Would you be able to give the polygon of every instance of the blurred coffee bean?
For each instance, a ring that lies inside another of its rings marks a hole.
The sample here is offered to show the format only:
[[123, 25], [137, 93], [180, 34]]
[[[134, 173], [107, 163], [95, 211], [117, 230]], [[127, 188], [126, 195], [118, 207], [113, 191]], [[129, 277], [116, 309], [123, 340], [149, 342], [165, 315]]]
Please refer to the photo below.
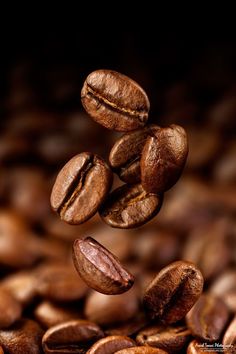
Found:
[[155, 216], [159, 212], [162, 205], [163, 196], [145, 192], [141, 184], [131, 186], [127, 185], [124, 185], [114, 190], [107, 198], [105, 202], [102, 206], [100, 210], [100, 215], [105, 223], [106, 223], [112, 227], [119, 228], [134, 228], [142, 225], [147, 222]]
[[188, 146], [187, 135], [183, 127], [173, 124], [171, 126], [164, 128], [157, 129], [152, 135], [148, 137], [143, 149], [140, 163], [141, 171], [141, 180], [143, 188], [150, 193], [162, 193], [171, 188], [179, 179], [185, 165], [188, 153]]
[[155, 125], [152, 125], [139, 129], [125, 134], [118, 139], [112, 148], [110, 152], [109, 159], [110, 164], [116, 173], [119, 175], [120, 179], [127, 183], [139, 183], [141, 179], [140, 162], [141, 154], [146, 141], [149, 136], [154, 134], [156, 130], [161, 128]]
[[[203, 343], [195, 339], [189, 343], [187, 350], [187, 354], [205, 354], [207, 349], [206, 343]], [[219, 353], [217, 352], [212, 349], [212, 347], [210, 347], [210, 353], [215, 354]]]
[[72, 321], [64, 322], [55, 326], [54, 326], [47, 330], [42, 339], [42, 342], [44, 353], [48, 354], [55, 353], [75, 353], [84, 352], [90, 347], [92, 343], [103, 337], [104, 335], [101, 329], [94, 323], [88, 321], [82, 320], [74, 320]]
[[62, 302], [72, 301], [80, 299], [85, 296], [87, 291], [87, 287], [83, 281], [79, 277], [73, 266], [69, 264], [55, 263], [46, 263], [46, 262], [37, 268], [35, 272], [35, 276], [37, 280], [36, 289], [37, 287], [37, 293], [46, 299]]
[[223, 154], [219, 159], [217, 159], [216, 163], [213, 169], [213, 175], [214, 181], [221, 184], [230, 185], [235, 185], [236, 177], [236, 166], [235, 162], [236, 150], [236, 142], [231, 142], [233, 143], [230, 143], [226, 150]]
[[34, 277], [34, 275], [32, 271], [22, 271], [14, 273], [13, 273], [5, 277], [1, 282], [1, 288], [3, 288], [9, 291], [18, 302], [24, 306], [27, 306], [32, 303], [36, 296], [36, 281]]
[[230, 314], [228, 309], [224, 302], [221, 299], [209, 294], [203, 294], [200, 298], [195, 305], [186, 316], [187, 324], [193, 335], [202, 340], [211, 342], [219, 340], [222, 333], [229, 319]]
[[44, 301], [37, 305], [37, 306], [34, 311], [34, 315], [38, 322], [45, 328], [49, 328], [56, 325], [70, 320], [77, 319], [81, 318], [81, 314], [73, 308], [72, 307], [64, 306], [54, 303], [48, 301]]
[[106, 197], [112, 183], [112, 174], [109, 168], [103, 160], [99, 156], [88, 153], [82, 153], [75, 156], [60, 170], [51, 193], [51, 204], [54, 211], [57, 211], [61, 218], [65, 221], [71, 224], [79, 224], [84, 222], [94, 215]]
[[192, 307], [198, 299], [201, 294], [203, 287], [203, 278], [199, 269], [192, 263], [185, 261], [177, 261], [172, 263], [161, 270], [149, 285], [144, 294], [143, 301], [144, 306], [151, 319], [158, 319], [164, 323], [168, 324], [170, 323], [174, 323], [182, 319]]
[[215, 280], [212, 284], [209, 290], [212, 294], [221, 298], [232, 312], [236, 313], [236, 271], [232, 269], [229, 269], [224, 272], [217, 278]]
[[0, 288], [0, 328], [5, 328], [9, 327], [14, 323], [21, 317], [22, 309], [20, 303], [13, 296], [10, 292], [5, 289], [1, 287]]
[[19, 215], [8, 210], [3, 210], [3, 208], [0, 212], [0, 264], [9, 267], [17, 268], [31, 266], [37, 260], [39, 256], [36, 247], [35, 238], [30, 231], [27, 224], [25, 222]]
[[87, 354], [112, 354], [118, 351], [119, 350], [126, 348], [133, 347], [136, 345], [135, 341], [128, 337], [124, 336], [108, 336], [105, 338], [101, 339], [95, 343], [93, 345], [87, 352]]
[[88, 75], [84, 83], [81, 93], [82, 104], [90, 116], [97, 122], [109, 129], [120, 131], [130, 131], [144, 126], [148, 118], [150, 104], [147, 96], [143, 89], [134, 81], [126, 76], [117, 72], [109, 70], [97, 70]]
[[144, 327], [148, 324], [149, 320], [148, 320], [143, 312], [140, 312], [133, 318], [123, 323], [115, 325], [116, 326], [110, 326], [105, 330], [106, 335], [111, 335], [132, 336], [134, 335]]
[[165, 350], [169, 353], [169, 352], [174, 353], [178, 352], [184, 349], [184, 348], [190, 339], [191, 335], [191, 331], [184, 326], [169, 326], [167, 327], [159, 325], [152, 325], [141, 330], [138, 334], [136, 338], [136, 342], [140, 345], [147, 345], [153, 347], [159, 348]]
[[236, 348], [236, 317], [234, 317], [232, 321], [230, 323], [228, 327], [225, 332], [223, 339], [224, 353], [228, 354], [231, 353], [235, 352]]
[[199, 267], [203, 274], [204, 279], [208, 280], [214, 277], [220, 273], [229, 263], [231, 259], [231, 251], [229, 243], [230, 224], [228, 220], [219, 218], [213, 222], [205, 226], [200, 227], [193, 230], [188, 239], [183, 251], [182, 258], [195, 263]]
[[90, 237], [86, 237], [88, 238], [75, 240], [73, 247], [73, 261], [76, 269], [80, 276], [89, 287], [104, 294], [114, 294], [112, 295], [120, 294], [130, 289], [134, 282], [134, 277], [129, 271], [124, 268], [117, 257], [116, 257], [99, 243]]
[[48, 199], [49, 191], [45, 174], [42, 170], [24, 167], [14, 168], [11, 172], [10, 179], [9, 201], [11, 206], [18, 211], [22, 215], [29, 219], [28, 220], [33, 222], [41, 220], [49, 213], [50, 207]]
[[0, 354], [4, 354], [3, 348], [0, 346]]
[[189, 140], [189, 154], [186, 166], [187, 169], [191, 169], [196, 170], [205, 167], [210, 163], [217, 157], [217, 153], [220, 151], [221, 145], [221, 140], [220, 135], [218, 131], [211, 128], [211, 127], [206, 126], [202, 128], [196, 127], [189, 128], [187, 131]]
[[134, 347], [126, 349], [123, 349], [116, 352], [116, 354], [169, 354], [165, 351], [157, 348], [154, 348], [146, 346], [137, 346], [139, 347]]
[[6, 353], [13, 354], [41, 354], [42, 350], [41, 349], [41, 339], [43, 334], [42, 330], [36, 322], [32, 320], [23, 318], [10, 328], [5, 330], [0, 330], [0, 343]]
[[6, 134], [1, 134], [0, 147], [0, 163], [3, 164], [10, 161], [16, 161], [29, 153], [31, 147], [30, 142], [25, 139], [24, 137], [12, 134], [13, 133], [4, 133]]
[[97, 323], [102, 326], [106, 326], [127, 321], [135, 316], [139, 308], [139, 304], [137, 290], [134, 288], [123, 294], [114, 296], [112, 295], [106, 295], [92, 291], [88, 296], [85, 303], [85, 315], [88, 319]]
[[152, 226], [140, 230], [138, 235], [134, 235], [135, 240], [133, 243], [133, 252], [139, 261], [143, 263], [144, 267], [152, 269], [158, 269], [163, 266], [165, 266], [175, 260], [178, 253], [179, 248], [178, 241], [178, 237], [171, 232], [167, 231], [167, 230]]

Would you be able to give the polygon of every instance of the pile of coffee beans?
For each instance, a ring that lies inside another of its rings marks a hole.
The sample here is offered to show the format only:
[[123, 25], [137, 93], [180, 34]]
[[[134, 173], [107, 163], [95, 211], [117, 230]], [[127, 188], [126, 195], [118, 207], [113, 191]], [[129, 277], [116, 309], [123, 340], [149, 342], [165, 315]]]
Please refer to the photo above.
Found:
[[[109, 70], [98, 70], [88, 76], [82, 90], [82, 103], [92, 120], [82, 111], [65, 112], [49, 109], [35, 104], [35, 92], [24, 90], [17, 75], [18, 90], [9, 93], [5, 103], [7, 117], [1, 134], [0, 149], [0, 353], [21, 354], [70, 354], [74, 353], [103, 354], [155, 353], [159, 354], [236, 353], [236, 199], [235, 138], [233, 130], [236, 107], [232, 93], [225, 94], [213, 104], [203, 104], [200, 97], [194, 96], [190, 100], [186, 92], [187, 82], [166, 89], [163, 116], [158, 117], [166, 127], [160, 127], [150, 115], [151, 124], [147, 124], [150, 106], [147, 95], [137, 83], [125, 76]], [[206, 124], [196, 124], [195, 114], [204, 115]], [[186, 129], [190, 148], [183, 176], [177, 183], [186, 162], [188, 147]]]

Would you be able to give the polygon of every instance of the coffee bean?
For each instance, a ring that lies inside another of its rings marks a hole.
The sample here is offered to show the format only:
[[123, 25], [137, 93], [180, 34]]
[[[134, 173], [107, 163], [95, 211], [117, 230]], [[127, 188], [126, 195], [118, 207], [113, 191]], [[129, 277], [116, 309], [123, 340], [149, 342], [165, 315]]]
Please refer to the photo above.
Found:
[[123, 349], [116, 352], [116, 354], [168, 354], [167, 352], [161, 349], [149, 347], [147, 346], [137, 346], [139, 347], [134, 347], [126, 349]]
[[146, 193], [142, 186], [139, 184], [132, 186], [124, 185], [118, 188], [111, 193], [102, 207], [100, 211], [100, 215], [105, 222], [109, 225], [113, 227], [120, 228], [134, 228], [139, 226], [147, 222], [155, 216], [159, 211], [161, 207], [163, 198], [162, 195], [158, 195], [149, 193]]
[[229, 325], [225, 332], [223, 339], [224, 353], [228, 354], [231, 353], [231, 354], [236, 352], [236, 316], [235, 316]]
[[67, 264], [55, 263], [43, 263], [35, 272], [35, 276], [37, 280], [36, 288], [39, 295], [47, 299], [54, 301], [65, 302], [77, 300], [85, 296], [87, 291], [87, 287], [82, 280], [78, 277], [77, 273], [72, 265]]
[[143, 329], [139, 332], [136, 338], [136, 342], [140, 345], [147, 345], [165, 350], [169, 353], [169, 352], [174, 353], [178, 352], [183, 349], [190, 339], [191, 335], [191, 331], [184, 326], [170, 326], [166, 327], [161, 325], [153, 325]]
[[10, 326], [20, 318], [22, 312], [22, 308], [19, 302], [12, 296], [10, 292], [5, 289], [1, 288], [0, 289], [0, 328], [6, 328]]
[[148, 114], [150, 105], [147, 95], [141, 87], [137, 83], [126, 76], [117, 72], [109, 70], [98, 70], [93, 72], [86, 78], [81, 94], [82, 103], [85, 109], [94, 120], [109, 129], [120, 131], [130, 131], [144, 126], [148, 118]]
[[188, 314], [186, 318], [188, 327], [189, 327], [193, 335], [200, 339], [204, 341], [218, 341], [226, 325], [229, 318], [229, 312], [227, 307], [221, 299], [208, 294], [203, 294], [192, 309]]
[[64, 354], [83, 353], [96, 341], [104, 336], [103, 331], [94, 323], [84, 320], [73, 320], [54, 326], [47, 330], [42, 339], [42, 343], [45, 354], [54, 354], [60, 353]]
[[236, 313], [236, 271], [233, 269], [228, 269], [219, 276], [212, 284], [209, 290], [210, 293], [216, 296], [221, 298], [232, 312]]
[[207, 351], [208, 353], [208, 349], [210, 349], [210, 353], [215, 354], [219, 353], [215, 351], [214, 352], [212, 346], [211, 348], [207, 348], [206, 343], [201, 343], [200, 341], [194, 340], [190, 342], [187, 349], [187, 354], [206, 354]]
[[101, 339], [95, 343], [93, 345], [87, 352], [87, 354], [112, 354], [122, 349], [136, 346], [136, 345], [135, 341], [128, 337], [124, 336], [108, 336], [105, 338]]
[[134, 277], [123, 267], [118, 259], [98, 242], [88, 236], [85, 240], [79, 239], [75, 240], [73, 247], [73, 259], [75, 267], [81, 277], [88, 286], [104, 294], [120, 294], [130, 289], [134, 282]]
[[43, 327], [48, 328], [49, 328], [58, 324], [61, 323], [74, 319], [79, 319], [81, 316], [77, 310], [69, 307], [64, 306], [47, 301], [43, 301], [36, 307], [34, 311], [34, 315], [37, 320]]
[[165, 323], [174, 323], [182, 319], [193, 306], [201, 294], [203, 286], [203, 278], [201, 273], [197, 267], [192, 263], [185, 261], [178, 261], [173, 263], [172, 263], [161, 270], [146, 289], [143, 300], [144, 306], [152, 319], [156, 318]]
[[13, 354], [42, 354], [41, 347], [41, 340], [43, 333], [42, 329], [39, 326], [35, 321], [28, 319], [22, 319], [9, 329], [0, 331], [0, 343], [6, 353]]
[[57, 211], [61, 218], [63, 220], [71, 224], [79, 224], [84, 222], [94, 215], [105, 198], [111, 186], [112, 180], [112, 174], [109, 168], [99, 156], [85, 152], [77, 155], [70, 160], [62, 169], [56, 179], [51, 195], [51, 203], [53, 210]]
[[111, 150], [109, 157], [109, 161], [111, 166], [114, 170], [124, 182], [132, 184], [135, 183], [140, 183], [141, 180], [140, 163], [141, 154], [146, 141], [149, 136], [154, 134], [156, 130], [161, 129], [155, 125], [151, 125], [134, 131], [125, 134], [120, 138], [116, 142]]
[[114, 324], [118, 324], [129, 320], [135, 316], [138, 311], [139, 307], [139, 301], [137, 292], [134, 287], [130, 290], [120, 295], [104, 295], [95, 291], [90, 293], [86, 300], [85, 305], [85, 316], [90, 320], [99, 324], [99, 325], [106, 326]]
[[141, 181], [144, 188], [147, 192], [154, 193], [161, 193], [171, 188], [178, 180], [183, 170], [187, 158], [188, 150], [188, 145], [186, 133], [182, 127], [175, 125], [171, 125], [170, 127], [158, 129], [152, 136], [148, 138], [143, 149], [140, 163], [141, 167]]

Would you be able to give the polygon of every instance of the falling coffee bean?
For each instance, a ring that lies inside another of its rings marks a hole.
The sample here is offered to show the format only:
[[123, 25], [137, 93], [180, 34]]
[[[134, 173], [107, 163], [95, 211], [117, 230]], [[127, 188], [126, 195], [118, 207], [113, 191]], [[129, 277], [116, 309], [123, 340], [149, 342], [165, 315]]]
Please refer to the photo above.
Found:
[[124, 336], [108, 336], [105, 338], [101, 339], [95, 343], [93, 345], [87, 352], [87, 354], [112, 354], [122, 349], [131, 347], [135, 347], [136, 345], [135, 341], [128, 337]]
[[224, 353], [228, 354], [232, 353], [231, 354], [236, 352], [236, 316], [235, 316], [229, 325], [225, 332], [223, 339]]
[[170, 323], [174, 323], [182, 319], [192, 307], [198, 299], [201, 294], [203, 287], [203, 278], [199, 269], [192, 263], [185, 261], [177, 261], [172, 263], [161, 270], [146, 289], [143, 300], [144, 305], [151, 319], [158, 319], [164, 323], [168, 324]]
[[151, 125], [140, 129], [136, 130], [125, 134], [118, 139], [111, 150], [109, 157], [109, 161], [112, 168], [119, 176], [122, 181], [132, 184], [141, 182], [140, 162], [141, 154], [146, 141], [148, 137], [154, 134], [154, 132], [161, 128], [155, 125]]
[[147, 193], [143, 188], [141, 184], [133, 185], [134, 186], [124, 185], [113, 191], [108, 197], [106, 201], [103, 205], [100, 211], [100, 215], [104, 221], [106, 223], [112, 227], [119, 228], [134, 228], [139, 226], [147, 222], [155, 216], [159, 211], [162, 205], [163, 196], [150, 193]]
[[99, 243], [88, 236], [85, 240], [79, 239], [75, 240], [73, 247], [73, 259], [75, 267], [82, 278], [88, 286], [104, 294], [120, 294], [130, 289], [134, 282], [134, 278], [121, 264], [117, 258]]
[[139, 347], [134, 347], [126, 349], [123, 349], [116, 352], [116, 354], [168, 354], [167, 352], [161, 349], [151, 347], [147, 346], [137, 346]]
[[161, 325], [152, 325], [141, 330], [138, 334], [136, 338], [136, 342], [140, 345], [147, 345], [165, 350], [168, 352], [174, 353], [178, 352], [185, 347], [189, 340], [191, 336], [191, 331], [184, 326], [170, 326], [166, 327]]
[[115, 71], [107, 70], [99, 70], [92, 72], [86, 79], [81, 94], [82, 103], [85, 109], [92, 118], [97, 122], [109, 129], [119, 131], [130, 131], [144, 126], [148, 118], [148, 115], [150, 104], [147, 96], [143, 89], [134, 81], [128, 77]]
[[216, 297], [209, 294], [203, 294], [200, 298], [195, 305], [187, 315], [186, 318], [188, 327], [189, 327], [193, 335], [200, 339], [204, 341], [208, 341], [212, 342], [214, 341], [218, 341], [228, 321], [229, 317], [229, 311], [226, 305], [221, 299]]
[[147, 140], [143, 149], [141, 159], [141, 181], [144, 188], [147, 192], [154, 193], [158, 193], [163, 192], [171, 188], [178, 180], [183, 170], [188, 154], [188, 144], [186, 132], [183, 128], [177, 125], [171, 125], [170, 127], [158, 129], [152, 136], [150, 136]]
[[76, 320], [72, 321], [68, 321], [52, 327], [46, 331], [42, 339], [42, 343], [45, 354], [55, 354], [59, 353], [66, 354], [83, 353], [96, 341], [104, 336], [103, 331], [94, 323], [84, 320]]
[[84, 222], [94, 215], [104, 200], [111, 186], [112, 180], [112, 173], [107, 165], [99, 156], [86, 152], [77, 155], [70, 160], [62, 169], [56, 179], [51, 195], [51, 204], [53, 209], [60, 215], [61, 219], [71, 224], [79, 224]]

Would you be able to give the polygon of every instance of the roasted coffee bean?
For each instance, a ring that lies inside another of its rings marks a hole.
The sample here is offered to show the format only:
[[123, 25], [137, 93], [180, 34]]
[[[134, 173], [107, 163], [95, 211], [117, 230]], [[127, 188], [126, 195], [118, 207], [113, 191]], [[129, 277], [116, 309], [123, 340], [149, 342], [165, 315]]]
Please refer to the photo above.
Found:
[[149, 136], [154, 134], [160, 128], [155, 125], [152, 125], [136, 130], [123, 135], [122, 137], [117, 140], [112, 149], [109, 156], [109, 160], [110, 164], [114, 170], [124, 182], [132, 184], [135, 183], [140, 183], [141, 180], [140, 163], [141, 154], [146, 141]]
[[228, 269], [217, 278], [216, 279], [212, 284], [209, 290], [212, 294], [216, 296], [221, 298], [223, 300], [230, 310], [236, 314], [236, 271], [233, 269]]
[[78, 239], [74, 242], [73, 249], [73, 259], [75, 267], [81, 277], [89, 287], [104, 294], [120, 294], [130, 289], [134, 282], [134, 278], [121, 264], [117, 257], [116, 257], [99, 243], [90, 237], [85, 238], [87, 239]]
[[169, 353], [169, 352], [174, 353], [178, 352], [183, 349], [190, 339], [191, 335], [191, 331], [184, 326], [169, 326], [167, 327], [159, 325], [153, 325], [143, 329], [139, 332], [136, 338], [136, 342], [140, 345], [147, 345], [153, 347], [159, 348], [165, 350]]
[[58, 175], [51, 193], [51, 203], [53, 210], [57, 211], [61, 218], [63, 220], [71, 224], [79, 224], [84, 222], [94, 215], [105, 198], [111, 186], [112, 180], [112, 174], [109, 168], [99, 156], [86, 152], [77, 155], [70, 160], [62, 169]]
[[132, 186], [124, 185], [118, 188], [111, 193], [102, 207], [100, 211], [100, 215], [104, 221], [109, 225], [113, 227], [120, 228], [134, 228], [139, 226], [147, 222], [151, 219], [158, 213], [160, 209], [162, 204], [163, 196], [150, 193], [146, 193], [141, 184]]
[[1, 287], [9, 291], [18, 302], [24, 306], [26, 306], [30, 304], [35, 299], [36, 295], [36, 284], [33, 272], [27, 271], [22, 271], [20, 272], [14, 273], [4, 278], [1, 283]]
[[65, 302], [77, 300], [85, 296], [87, 291], [87, 287], [83, 281], [79, 278], [77, 273], [72, 265], [68, 264], [54, 263], [45, 263], [38, 268], [35, 272], [35, 276], [37, 279], [36, 289], [38, 294], [47, 299], [54, 301]]
[[104, 295], [95, 291], [90, 293], [86, 300], [85, 307], [85, 316], [90, 320], [99, 324], [99, 325], [106, 326], [121, 323], [129, 320], [135, 316], [138, 311], [139, 307], [139, 301], [137, 292], [135, 288], [133, 288], [126, 293], [119, 295]]
[[0, 343], [6, 353], [13, 354], [42, 354], [41, 345], [41, 340], [43, 333], [42, 329], [39, 326], [35, 321], [28, 319], [22, 319], [9, 329], [0, 331]]
[[104, 336], [103, 331], [94, 323], [84, 320], [73, 320], [54, 326], [47, 330], [42, 339], [42, 343], [45, 354], [54, 354], [60, 353], [64, 354], [83, 353], [96, 341]]
[[34, 315], [37, 320], [43, 327], [48, 328], [67, 321], [75, 319], [79, 319], [81, 316], [75, 309], [67, 307], [47, 301], [44, 301], [38, 305], [35, 309], [34, 311]]
[[236, 316], [235, 316], [229, 325], [225, 332], [223, 339], [224, 353], [228, 354], [230, 353], [232, 354], [236, 352]]
[[200, 339], [204, 341], [218, 341], [226, 325], [229, 318], [229, 312], [227, 307], [221, 299], [208, 294], [203, 294], [191, 310], [186, 316], [187, 324], [191, 331], [193, 335]]
[[10, 326], [20, 318], [22, 312], [22, 308], [19, 302], [12, 296], [10, 292], [5, 289], [1, 288], [0, 289], [0, 328], [6, 328]]
[[122, 349], [136, 346], [136, 345], [135, 341], [128, 337], [124, 336], [108, 336], [105, 338], [101, 339], [95, 343], [93, 345], [87, 352], [87, 354], [112, 354]]
[[109, 129], [120, 131], [130, 131], [144, 126], [148, 118], [148, 115], [150, 104], [147, 96], [143, 89], [134, 81], [126, 76], [117, 72], [109, 70], [98, 70], [93, 72], [86, 78], [81, 94], [82, 103], [85, 109], [94, 120]]
[[210, 353], [215, 354], [219, 353], [215, 351], [214, 352], [212, 347], [207, 348], [206, 343], [201, 343], [200, 341], [194, 340], [190, 342], [187, 349], [187, 354], [205, 354], [209, 351], [207, 350], [210, 349]]
[[162, 269], [153, 280], [145, 291], [143, 300], [144, 306], [152, 319], [156, 318], [165, 323], [174, 323], [183, 318], [195, 303], [201, 294], [203, 286], [203, 278], [199, 269], [192, 263], [185, 261], [177, 261]]
[[116, 352], [116, 354], [168, 354], [167, 352], [161, 349], [151, 347], [147, 346], [137, 346], [139, 347], [134, 347], [126, 349], [123, 349]]
[[143, 149], [140, 163], [141, 167], [141, 181], [145, 190], [150, 193], [161, 193], [171, 188], [178, 180], [183, 170], [188, 154], [188, 145], [186, 133], [182, 127], [175, 125], [171, 125], [170, 127], [158, 129], [152, 136], [150, 136], [147, 140]]

